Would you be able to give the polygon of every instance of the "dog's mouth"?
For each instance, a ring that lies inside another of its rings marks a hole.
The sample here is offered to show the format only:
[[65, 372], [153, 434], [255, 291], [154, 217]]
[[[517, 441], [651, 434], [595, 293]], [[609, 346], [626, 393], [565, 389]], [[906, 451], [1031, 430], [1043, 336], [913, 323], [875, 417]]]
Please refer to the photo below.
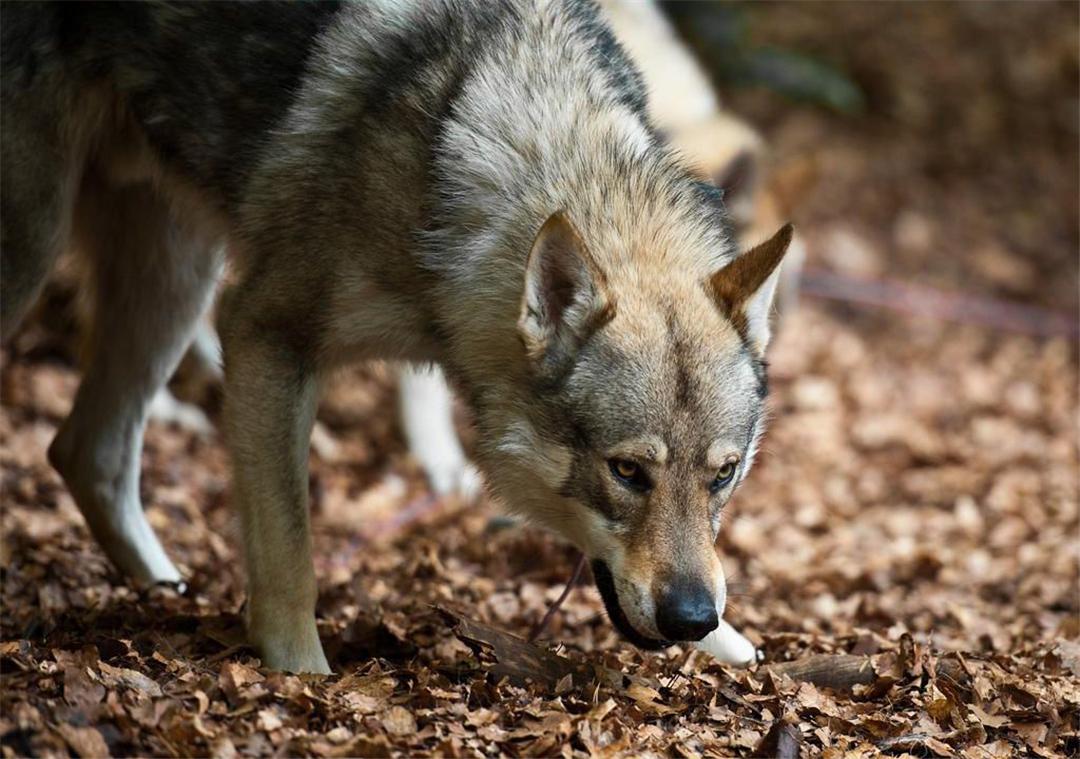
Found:
[[674, 642], [647, 637], [635, 630], [619, 605], [618, 598], [613, 576], [606, 563], [600, 560], [594, 560], [591, 565], [592, 570], [596, 584], [605, 605], [608, 615], [616, 629], [631, 643], [639, 648], [646, 650], [659, 650], [671, 646]]

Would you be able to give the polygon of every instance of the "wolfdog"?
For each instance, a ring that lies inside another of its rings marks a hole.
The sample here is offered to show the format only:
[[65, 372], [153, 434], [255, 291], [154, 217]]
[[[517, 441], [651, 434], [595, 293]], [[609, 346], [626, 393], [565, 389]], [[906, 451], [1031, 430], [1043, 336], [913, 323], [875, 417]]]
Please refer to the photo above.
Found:
[[721, 192], [695, 178], [649, 123], [642, 81], [592, 3], [581, 0], [384, 0], [358, 4], [3, 4], [2, 9], [2, 328], [8, 335], [29, 306], [60, 251], [74, 247], [88, 262], [95, 305], [88, 370], [49, 454], [110, 561], [140, 584], [181, 579], [144, 517], [139, 498], [139, 461], [147, 404], [174, 367], [205, 307], [227, 248], [238, 273], [218, 309], [225, 373], [225, 432], [233, 464], [233, 498], [241, 517], [248, 580], [247, 633], [269, 668], [328, 673], [315, 622], [316, 587], [307, 508], [307, 452], [321, 376], [347, 362], [376, 357], [439, 365], [471, 410], [479, 434], [475, 457], [487, 485], [511, 509], [569, 539], [588, 556], [611, 620], [628, 640], [649, 649], [724, 631], [725, 578], [714, 548], [724, 505], [751, 468], [764, 422], [769, 311], [791, 226], [742, 254], [735, 251]]

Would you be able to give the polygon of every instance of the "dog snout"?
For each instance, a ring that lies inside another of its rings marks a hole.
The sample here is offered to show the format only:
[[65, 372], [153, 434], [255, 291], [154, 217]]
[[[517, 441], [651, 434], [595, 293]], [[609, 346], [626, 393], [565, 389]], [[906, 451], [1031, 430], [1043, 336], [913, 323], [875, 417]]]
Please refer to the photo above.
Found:
[[657, 599], [656, 616], [657, 628], [665, 638], [675, 641], [698, 641], [718, 627], [719, 621], [714, 594], [714, 589], [699, 579], [687, 576], [677, 578], [667, 586]]

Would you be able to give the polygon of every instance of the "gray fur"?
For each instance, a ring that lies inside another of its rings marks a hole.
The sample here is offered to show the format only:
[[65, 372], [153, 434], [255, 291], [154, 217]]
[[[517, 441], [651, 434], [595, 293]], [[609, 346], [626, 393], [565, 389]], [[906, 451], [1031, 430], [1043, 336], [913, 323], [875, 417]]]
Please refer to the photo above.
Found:
[[[99, 299], [93, 364], [53, 456], [109, 557], [142, 582], [178, 577], [142, 520], [137, 497], [138, 457], [145, 406], [171, 370], [203, 307], [218, 264], [213, 251], [224, 240], [237, 263], [238, 281], [222, 299], [220, 326], [225, 364], [225, 426], [234, 462], [234, 497], [242, 517], [249, 578], [248, 631], [269, 666], [302, 671], [328, 671], [313, 621], [316, 592], [306, 500], [306, 454], [320, 375], [344, 362], [374, 357], [438, 363], [472, 408], [480, 431], [478, 465], [511, 507], [562, 533], [612, 570], [617, 604], [638, 638], [655, 638], [654, 597], [692, 577], [717, 589], [717, 609], [723, 611], [723, 577], [712, 546], [725, 493], [705, 493], [718, 454], [739, 456], [744, 477], [760, 430], [762, 334], [732, 324], [715, 301], [708, 278], [736, 256], [723, 210], [665, 147], [647, 122], [641, 81], [591, 3], [578, 0], [381, 1], [355, 5], [181, 4], [46, 6], [3, 4], [3, 317], [5, 333], [17, 322], [93, 197], [122, 197], [126, 215], [84, 226]], [[541, 370], [519, 327], [528, 258], [542, 224], [561, 211], [581, 235], [570, 255], [590, 256], [588, 299], [603, 295], [611, 309], [605, 319], [586, 320], [557, 376]], [[607, 472], [607, 460], [627, 444], [653, 446], [667, 458], [649, 463], [656, 487], [648, 498], [629, 494]], [[130, 404], [104, 417], [99, 403], [135, 387]], [[103, 337], [119, 317], [139, 325], [130, 335]], [[114, 451], [83, 467], [75, 451]], [[761, 311], [772, 291], [744, 294]], [[101, 489], [102, 481], [121, 483], [121, 493]]]

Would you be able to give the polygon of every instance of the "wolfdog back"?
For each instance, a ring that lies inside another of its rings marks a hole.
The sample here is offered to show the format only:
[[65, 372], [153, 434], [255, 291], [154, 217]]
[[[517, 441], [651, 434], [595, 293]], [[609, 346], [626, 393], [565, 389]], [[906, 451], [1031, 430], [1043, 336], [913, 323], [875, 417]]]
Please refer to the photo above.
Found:
[[[206, 191], [219, 195], [226, 210], [238, 205], [255, 166], [269, 144], [268, 133], [278, 127], [297, 98], [304, 76], [314, 79], [328, 70], [348, 77], [347, 91], [322, 92], [343, 107], [329, 120], [308, 125], [330, 139], [361, 141], [366, 131], [419, 132], [429, 138], [462, 77], [483, 46], [499, 35], [514, 33], [515, 21], [534, 3], [519, 1], [436, 0], [425, 2], [402, 0], [346, 4], [329, 2], [190, 3], [12, 3], [3, 5], [2, 53], [4, 98], [13, 100], [29, 93], [69, 107], [62, 112], [72, 117], [90, 115], [78, 110], [88, 89], [105, 86], [118, 99], [110, 106], [128, 110], [161, 160]], [[614, 83], [625, 85], [627, 99], [644, 99], [638, 81], [589, 2], [565, 0], [565, 13], [579, 19], [583, 33], [597, 36], [597, 65], [610, 66]], [[19, 131], [15, 115], [4, 124]], [[334, 21], [338, 31], [328, 38], [325, 34]], [[71, 130], [89, 125], [66, 125]], [[328, 89], [341, 82], [325, 82]]]
[[[344, 220], [366, 219], [365, 254], [384, 262], [373, 265], [375, 277], [388, 280], [402, 274], [386, 251], [410, 251], [425, 220], [420, 202], [431, 183], [431, 147], [460, 87], [483, 52], [521, 33], [524, 17], [536, 17], [539, 4], [557, 6], [555, 14], [592, 42], [593, 66], [608, 72], [611, 87], [644, 118], [645, 94], [639, 78], [589, 0], [505, 0], [380, 0], [366, 3], [5, 3], [2, 8], [4, 216], [21, 221], [4, 226], [4, 330], [7, 334], [31, 298], [66, 228], [55, 234], [49, 230], [70, 213], [85, 167], [119, 182], [149, 180], [187, 203], [185, 211], [236, 235], [238, 228], [259, 229], [284, 247], [294, 238], [341, 228]], [[318, 276], [300, 271], [296, 283], [318, 288]]]

